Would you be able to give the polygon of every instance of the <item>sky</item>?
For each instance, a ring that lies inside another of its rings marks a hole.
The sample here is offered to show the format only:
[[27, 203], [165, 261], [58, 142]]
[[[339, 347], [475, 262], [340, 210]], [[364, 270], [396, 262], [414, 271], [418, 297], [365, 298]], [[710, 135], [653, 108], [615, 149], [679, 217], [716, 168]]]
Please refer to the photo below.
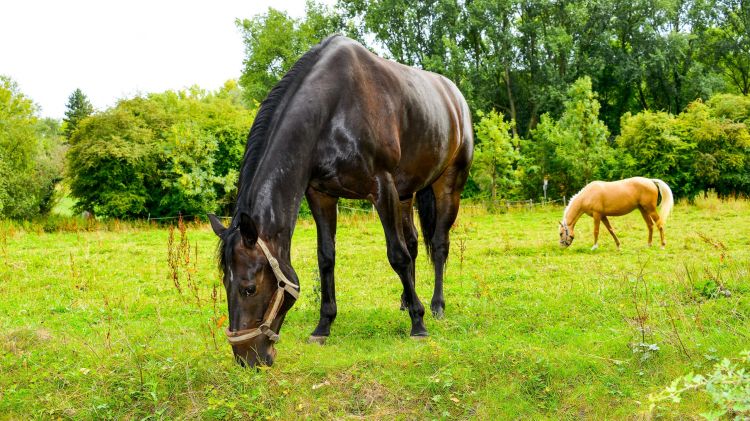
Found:
[[[240, 32], [234, 24], [236, 18], [242, 19], [266, 12], [269, 6], [285, 11], [295, 18], [304, 17], [304, 0], [221, 0], [207, 1], [185, 0], [132, 0], [115, 2], [96, 0], [4, 0], [0, 5], [0, 75], [8, 76], [17, 83], [20, 91], [38, 105], [40, 116], [63, 119], [69, 95], [79, 87], [98, 111], [115, 105], [118, 99], [132, 97], [140, 93], [159, 92], [182, 89], [195, 85], [207, 90], [217, 90], [228, 80], [240, 78], [244, 49]], [[333, 4], [334, 0], [318, 0], [318, 3]]]

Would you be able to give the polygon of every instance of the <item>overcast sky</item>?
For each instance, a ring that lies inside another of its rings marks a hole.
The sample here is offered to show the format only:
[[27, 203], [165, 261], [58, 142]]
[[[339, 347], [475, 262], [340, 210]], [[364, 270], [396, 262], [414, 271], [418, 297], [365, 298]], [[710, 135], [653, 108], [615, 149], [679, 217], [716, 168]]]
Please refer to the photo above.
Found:
[[[0, 75], [10, 76], [19, 86], [20, 91], [40, 106], [42, 116], [62, 119], [68, 97], [76, 88], [80, 88], [96, 108], [101, 110], [114, 105], [117, 99], [141, 93], [180, 89], [196, 84], [205, 89], [216, 90], [227, 80], [239, 78], [244, 52], [241, 34], [234, 24], [235, 18], [248, 18], [267, 11], [269, 6], [286, 11], [295, 18], [304, 16], [304, 0], [222, 0], [206, 1], [184, 0], [134, 0], [114, 2], [97, 0], [7, 0], [0, 5]], [[333, 4], [335, 0], [318, 0], [326, 4]]]

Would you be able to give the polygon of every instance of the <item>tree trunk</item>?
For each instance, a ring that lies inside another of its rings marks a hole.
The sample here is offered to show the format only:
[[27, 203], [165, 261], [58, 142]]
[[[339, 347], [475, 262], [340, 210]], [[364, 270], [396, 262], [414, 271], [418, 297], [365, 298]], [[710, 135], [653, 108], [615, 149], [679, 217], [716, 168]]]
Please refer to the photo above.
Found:
[[[517, 117], [514, 97], [513, 97], [511, 81], [510, 74], [507, 65], [505, 67], [503, 76], [507, 91], [508, 98], [510, 110], [510, 117], [513, 122], [517, 122]], [[517, 128], [515, 123], [512, 126], [513, 137], [518, 137]]]

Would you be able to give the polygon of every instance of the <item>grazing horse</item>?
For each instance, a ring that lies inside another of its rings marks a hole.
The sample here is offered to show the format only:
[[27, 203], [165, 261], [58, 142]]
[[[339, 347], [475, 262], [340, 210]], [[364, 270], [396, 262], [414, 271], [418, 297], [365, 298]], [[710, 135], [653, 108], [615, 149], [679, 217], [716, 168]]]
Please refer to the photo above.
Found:
[[[563, 217], [559, 227], [560, 239], [560, 246], [565, 247], [570, 246], [574, 238], [574, 227], [581, 215], [585, 213], [594, 218], [594, 243], [592, 250], [598, 249], [599, 221], [604, 223], [619, 249], [620, 243], [607, 217], [626, 215], [635, 209], [639, 209], [648, 227], [649, 232], [648, 245], [652, 246], [653, 228], [654, 224], [659, 228], [662, 249], [666, 244], [664, 234], [664, 226], [674, 204], [671, 189], [663, 180], [635, 177], [613, 182], [593, 181], [572, 197], [564, 211]], [[660, 193], [662, 197], [659, 214], [657, 212], [657, 202]]]
[[276, 352], [274, 345], [286, 314], [298, 297], [300, 281], [290, 262], [291, 241], [302, 197], [306, 197], [316, 223], [318, 261], [321, 283], [320, 319], [309, 340], [323, 343], [337, 314], [334, 279], [336, 218], [338, 198], [367, 199], [373, 203], [384, 229], [388, 259], [403, 285], [402, 301], [411, 319], [411, 337], [428, 335], [423, 320], [424, 308], [415, 291], [415, 262], [418, 244], [412, 209], [415, 199], [426, 247], [436, 274], [431, 308], [436, 318], [444, 314], [443, 271], [449, 248], [449, 230], [457, 216], [461, 191], [466, 183], [473, 154], [473, 138], [469, 107], [457, 87], [445, 77], [380, 58], [351, 39], [332, 35], [305, 53], [263, 100], [250, 131], [238, 181], [238, 196], [231, 225], [225, 228], [214, 215], [208, 215], [213, 229], [219, 237], [219, 258], [228, 300], [229, 326], [226, 333], [237, 361], [244, 365], [272, 365]]

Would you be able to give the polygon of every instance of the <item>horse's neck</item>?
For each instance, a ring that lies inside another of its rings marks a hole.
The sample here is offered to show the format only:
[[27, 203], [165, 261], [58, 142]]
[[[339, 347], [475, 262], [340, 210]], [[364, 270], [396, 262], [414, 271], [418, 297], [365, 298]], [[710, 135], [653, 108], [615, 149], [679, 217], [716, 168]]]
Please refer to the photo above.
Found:
[[582, 213], [580, 203], [579, 197], [574, 197], [571, 201], [567, 207], [563, 216], [563, 221], [566, 225], [570, 227], [574, 227], [577, 221], [580, 217]]
[[267, 238], [280, 247], [283, 253], [288, 253], [302, 198], [308, 183], [310, 160], [310, 155], [298, 148], [290, 149], [275, 144], [265, 155], [263, 160], [259, 163], [251, 186], [248, 192], [250, 199], [250, 214], [258, 229], [259, 235]]

